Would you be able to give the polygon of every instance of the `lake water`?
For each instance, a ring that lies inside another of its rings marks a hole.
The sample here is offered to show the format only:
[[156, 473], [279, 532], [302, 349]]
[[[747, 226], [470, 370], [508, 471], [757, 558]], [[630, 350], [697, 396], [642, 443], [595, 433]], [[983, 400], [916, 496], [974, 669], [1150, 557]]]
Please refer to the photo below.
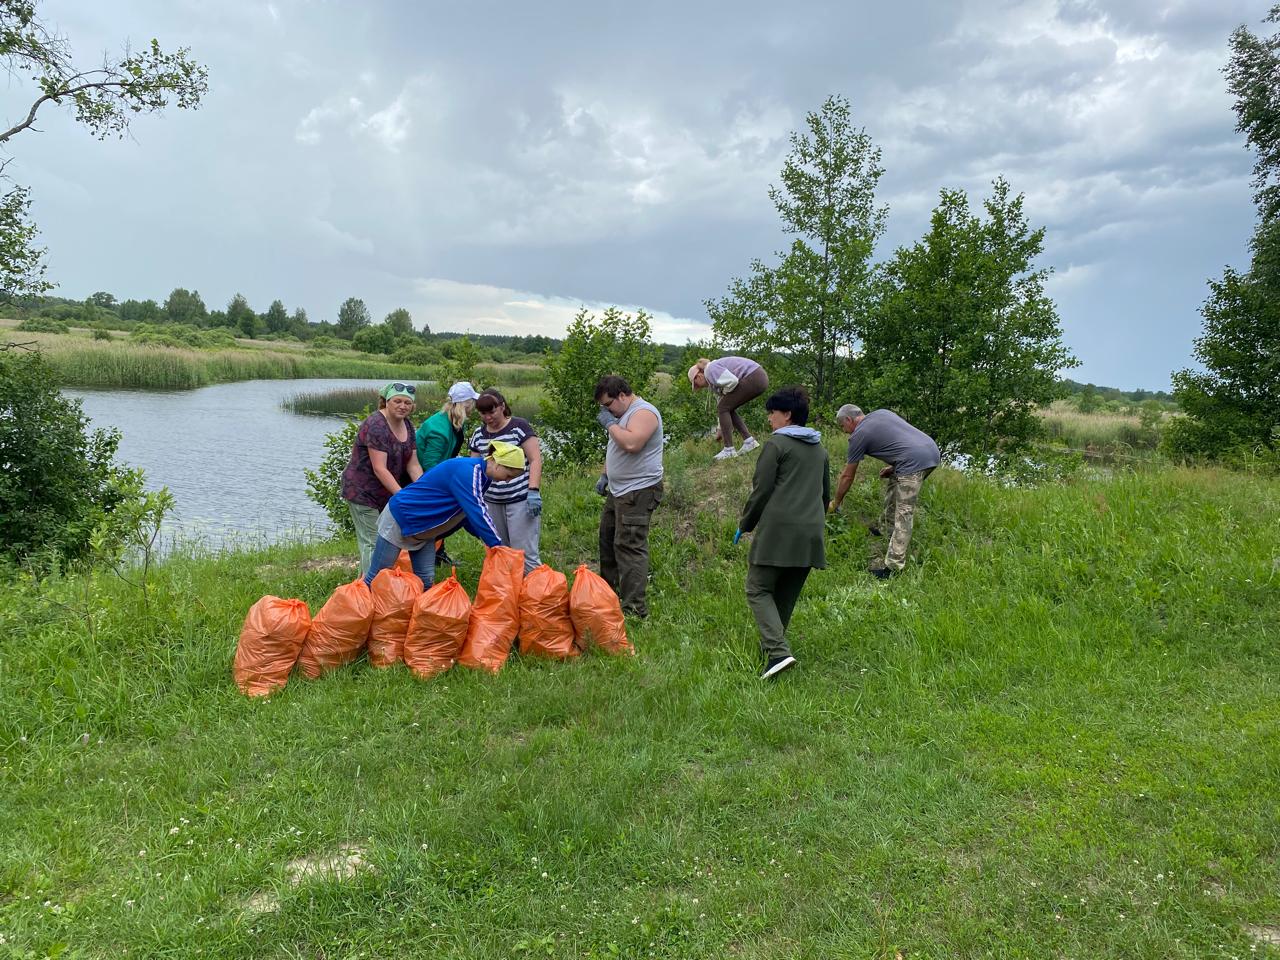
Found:
[[280, 407], [281, 401], [297, 393], [344, 387], [369, 387], [371, 401], [386, 381], [351, 379], [306, 380], [267, 380], [220, 384], [189, 391], [63, 390], [65, 395], [80, 399], [94, 427], [117, 427], [122, 433], [117, 460], [145, 471], [149, 488], [168, 487], [176, 499], [175, 514], [165, 523], [165, 540], [198, 541], [208, 546], [222, 547], [324, 537], [332, 531], [323, 511], [306, 496], [305, 468], [314, 468], [324, 455], [324, 436], [342, 426], [339, 418], [295, 414]]

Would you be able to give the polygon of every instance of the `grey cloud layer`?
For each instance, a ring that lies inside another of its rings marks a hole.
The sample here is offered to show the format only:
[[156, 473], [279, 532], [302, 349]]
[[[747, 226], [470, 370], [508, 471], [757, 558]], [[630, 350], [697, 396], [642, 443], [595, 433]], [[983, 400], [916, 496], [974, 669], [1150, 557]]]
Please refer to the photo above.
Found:
[[[1030, 217], [1050, 227], [1047, 254], [1070, 345], [1086, 362], [1080, 375], [1102, 382], [1159, 386], [1188, 358], [1206, 278], [1243, 259], [1251, 218], [1247, 168], [1220, 73], [1231, 28], [1262, 13], [1252, 3], [934, 2], [890, 8], [869, 4], [649, 4], [340, 5], [283, 0], [268, 4], [127, 3], [87, 9], [54, 0], [50, 9], [83, 51], [111, 48], [124, 36], [189, 44], [211, 68], [212, 93], [200, 113], [140, 122], [135, 142], [96, 144], [61, 116], [44, 120], [45, 133], [15, 144], [20, 178], [32, 184], [54, 274], [70, 294], [106, 287], [122, 295], [162, 295], [175, 284], [197, 287], [214, 303], [240, 290], [260, 305], [277, 296], [326, 317], [346, 295], [364, 295], [377, 315], [410, 299], [421, 319], [509, 325], [562, 315], [568, 302], [639, 304], [670, 317], [666, 329], [697, 334], [706, 318], [700, 303], [785, 242], [766, 194], [787, 149], [787, 136], [829, 92], [844, 93], [885, 155], [881, 197], [892, 207], [885, 253], [920, 236], [943, 185], [982, 193], [999, 173], [1026, 195]], [[494, 300], [488, 311], [457, 293], [466, 283]], [[12, 115], [27, 91], [10, 88], [0, 103]], [[548, 305], [542, 312], [502, 307], [531, 298]]]

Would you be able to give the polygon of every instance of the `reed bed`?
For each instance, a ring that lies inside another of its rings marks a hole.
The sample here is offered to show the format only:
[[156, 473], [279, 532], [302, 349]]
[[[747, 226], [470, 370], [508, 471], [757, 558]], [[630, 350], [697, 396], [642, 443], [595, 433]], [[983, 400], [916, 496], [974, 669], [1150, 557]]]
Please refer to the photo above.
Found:
[[1050, 438], [1064, 443], [1071, 448], [1086, 451], [1103, 451], [1127, 448], [1137, 450], [1154, 451], [1159, 441], [1159, 421], [1144, 423], [1142, 417], [1108, 412], [1082, 413], [1062, 401], [1057, 401], [1048, 409], [1040, 412]]

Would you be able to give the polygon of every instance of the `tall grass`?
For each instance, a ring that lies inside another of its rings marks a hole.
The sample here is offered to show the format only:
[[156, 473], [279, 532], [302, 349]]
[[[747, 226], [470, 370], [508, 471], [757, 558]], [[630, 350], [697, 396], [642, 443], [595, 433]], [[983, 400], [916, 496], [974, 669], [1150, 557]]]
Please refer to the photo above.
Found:
[[65, 337], [32, 335], [50, 362], [61, 386], [169, 389], [189, 389], [213, 383], [260, 379], [323, 378], [426, 378], [428, 369], [369, 360], [354, 356], [332, 356], [253, 349], [200, 350]]
[[[864, 474], [828, 531], [828, 568], [810, 577], [790, 631], [801, 666], [774, 685], [758, 682], [756, 636], [742, 593], [747, 546], [729, 542], [754, 467], [750, 457], [712, 466], [709, 445], [669, 451], [666, 501], [653, 517], [651, 619], [628, 624], [637, 657], [590, 656], [563, 665], [516, 657], [497, 677], [457, 669], [429, 683], [356, 664], [315, 683], [297, 679], [269, 702], [245, 702], [230, 682], [230, 662], [245, 609], [263, 593], [304, 598], [314, 612], [353, 571], [353, 544], [168, 560], [154, 575], [148, 609], [125, 583], [52, 580], [37, 594], [9, 576], [0, 583], [0, 931], [14, 956], [367, 956], [628, 958], [1245, 957], [1280, 916], [1275, 770], [1280, 769], [1280, 574], [1275, 561], [1280, 508], [1272, 482], [1213, 470], [1162, 469], [1013, 490], [943, 469], [926, 482], [908, 572], [882, 585], [865, 575], [866, 561], [885, 547], [855, 523], [879, 512], [879, 487]], [[547, 472], [542, 556], [563, 571], [596, 557], [594, 472]], [[366, 865], [348, 879], [332, 873], [292, 882], [288, 862], [327, 854], [355, 845]], [[449, 540], [465, 586], [473, 594], [482, 550], [463, 532]]]
[[[350, 388], [344, 387], [318, 391], [302, 391], [281, 401], [281, 407], [296, 413], [349, 417], [359, 415], [375, 399], [375, 391], [365, 388]], [[487, 385], [496, 382], [515, 415], [531, 420], [537, 420], [543, 389], [540, 385], [510, 388], [501, 379], [494, 381], [479, 381]], [[443, 401], [446, 385], [436, 382], [418, 383], [417, 405], [414, 416], [416, 421], [437, 411]], [[501, 378], [505, 374], [504, 368], [495, 368], [494, 377]]]
[[1153, 452], [1159, 444], [1159, 419], [1149, 419], [1145, 424], [1141, 417], [1109, 412], [1082, 413], [1065, 401], [1057, 401], [1040, 414], [1050, 438], [1062, 442], [1072, 449], [1095, 454], [1120, 453], [1138, 451]]

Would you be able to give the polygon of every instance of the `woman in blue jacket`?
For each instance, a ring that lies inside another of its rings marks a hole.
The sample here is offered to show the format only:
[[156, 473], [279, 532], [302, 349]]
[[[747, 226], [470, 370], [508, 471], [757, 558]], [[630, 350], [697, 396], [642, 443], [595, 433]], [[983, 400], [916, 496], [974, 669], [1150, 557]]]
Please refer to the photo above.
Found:
[[401, 550], [409, 551], [413, 571], [428, 589], [434, 581], [435, 549], [424, 549], [460, 527], [490, 546], [502, 545], [502, 540], [485, 505], [484, 492], [492, 482], [510, 480], [523, 474], [526, 464], [524, 452], [518, 446], [494, 440], [485, 459], [457, 458], [443, 461], [392, 497], [378, 519], [377, 539], [364, 581], [369, 584], [381, 570], [393, 566]]

